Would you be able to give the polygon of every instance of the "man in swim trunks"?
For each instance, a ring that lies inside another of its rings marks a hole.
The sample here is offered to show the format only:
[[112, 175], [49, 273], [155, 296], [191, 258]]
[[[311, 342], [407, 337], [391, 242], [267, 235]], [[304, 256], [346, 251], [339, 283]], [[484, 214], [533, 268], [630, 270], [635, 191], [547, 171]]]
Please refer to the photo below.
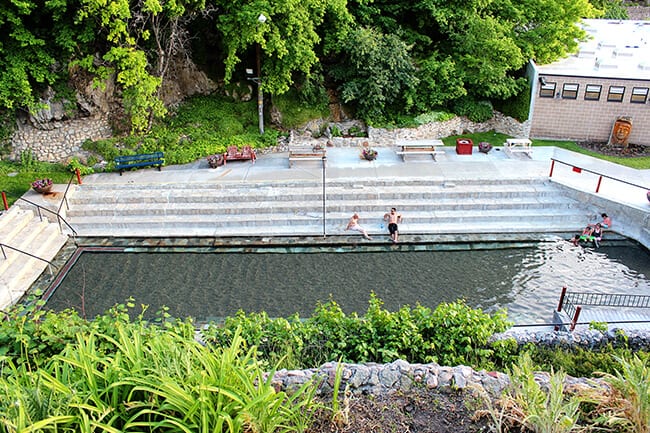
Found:
[[384, 220], [388, 220], [388, 228], [390, 235], [392, 242], [397, 244], [399, 235], [398, 228], [398, 223], [401, 223], [402, 219], [402, 215], [397, 213], [396, 208], [391, 208], [390, 212], [384, 215]]
[[349, 222], [345, 230], [352, 230], [360, 232], [364, 237], [364, 238], [368, 240], [372, 240], [372, 238], [368, 235], [366, 231], [363, 227], [359, 225], [359, 215], [355, 212], [349, 221]]

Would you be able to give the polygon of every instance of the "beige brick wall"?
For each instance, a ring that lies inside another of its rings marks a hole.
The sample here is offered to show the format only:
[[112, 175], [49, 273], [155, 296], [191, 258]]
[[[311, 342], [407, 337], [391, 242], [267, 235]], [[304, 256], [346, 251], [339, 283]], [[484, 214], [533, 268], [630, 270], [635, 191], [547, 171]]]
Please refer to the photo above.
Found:
[[[539, 98], [539, 87], [534, 97], [534, 105], [531, 121], [531, 127], [530, 136], [534, 138], [549, 138], [599, 141], [603, 142], [608, 140], [615, 120], [620, 116], [627, 116], [632, 118], [632, 131], [628, 142], [636, 144], [650, 145], [650, 105], [648, 100], [645, 104], [629, 103], [633, 87], [643, 87], [650, 88], [650, 81], [573, 77], [563, 77], [543, 75], [548, 83], [556, 82], [555, 98]], [[586, 84], [598, 84], [602, 86], [600, 99], [596, 101], [584, 100]], [[625, 87], [623, 102], [607, 102], [607, 96], [611, 85]], [[577, 99], [565, 99], [561, 97], [564, 83], [578, 83], [579, 87]]]

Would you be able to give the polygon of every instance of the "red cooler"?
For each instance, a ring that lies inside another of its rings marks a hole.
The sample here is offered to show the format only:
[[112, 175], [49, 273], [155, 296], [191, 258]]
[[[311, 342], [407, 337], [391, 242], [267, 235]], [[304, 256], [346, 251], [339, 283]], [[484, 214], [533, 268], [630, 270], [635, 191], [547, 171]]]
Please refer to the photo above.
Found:
[[468, 138], [457, 138], [456, 141], [456, 153], [460, 155], [471, 155], [472, 153], [472, 149], [473, 143], [472, 139]]

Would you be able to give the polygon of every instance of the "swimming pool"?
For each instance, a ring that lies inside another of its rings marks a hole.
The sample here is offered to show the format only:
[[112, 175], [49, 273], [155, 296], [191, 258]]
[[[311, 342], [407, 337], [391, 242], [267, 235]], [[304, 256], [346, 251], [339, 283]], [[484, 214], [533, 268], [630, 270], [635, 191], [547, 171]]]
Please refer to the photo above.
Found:
[[421, 304], [433, 308], [441, 302], [465, 299], [470, 306], [490, 311], [507, 308], [509, 318], [518, 324], [549, 323], [563, 285], [574, 291], [641, 294], [650, 294], [650, 255], [647, 250], [633, 242], [622, 242], [595, 249], [576, 248], [564, 239], [550, 242], [493, 245], [469, 244], [460, 249], [416, 246], [282, 247], [148, 248], [87, 251], [81, 253], [54, 291], [48, 295], [47, 307], [56, 310], [67, 308], [84, 309], [88, 318], [103, 313], [106, 309], [133, 296], [137, 304], [148, 304], [150, 314], [165, 304], [174, 317], [190, 316], [201, 322], [220, 319], [241, 309], [248, 312], [265, 310], [271, 317], [287, 316], [294, 313], [307, 318], [318, 303], [333, 299], [347, 312], [365, 313], [371, 291], [383, 300], [386, 309], [394, 311], [405, 305]]

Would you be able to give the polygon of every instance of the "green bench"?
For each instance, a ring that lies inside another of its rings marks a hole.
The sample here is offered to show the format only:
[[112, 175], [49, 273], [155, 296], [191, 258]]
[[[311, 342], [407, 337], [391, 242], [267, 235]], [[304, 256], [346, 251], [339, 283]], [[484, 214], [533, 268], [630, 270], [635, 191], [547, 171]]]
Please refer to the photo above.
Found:
[[163, 162], [164, 164], [164, 155], [161, 151], [147, 154], [123, 155], [115, 157], [115, 169], [119, 171], [121, 176], [125, 169], [140, 167], [156, 166], [160, 172]]

